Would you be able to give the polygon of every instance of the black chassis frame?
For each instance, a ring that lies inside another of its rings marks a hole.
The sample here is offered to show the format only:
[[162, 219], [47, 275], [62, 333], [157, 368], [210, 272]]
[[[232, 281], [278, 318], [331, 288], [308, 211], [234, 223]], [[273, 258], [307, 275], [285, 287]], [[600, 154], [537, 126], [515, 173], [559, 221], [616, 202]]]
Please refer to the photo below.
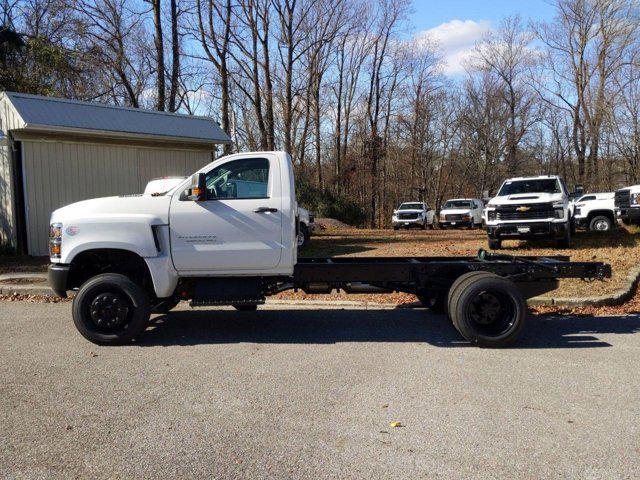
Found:
[[457, 278], [468, 272], [477, 271], [486, 271], [510, 279], [520, 286], [526, 299], [556, 289], [560, 278], [575, 278], [589, 280], [611, 278], [611, 265], [599, 262], [570, 262], [568, 256], [556, 256], [542, 257], [498, 255], [481, 250], [477, 257], [379, 257], [299, 258], [294, 270], [293, 288], [308, 291], [323, 288], [328, 291], [332, 289], [343, 289], [348, 292], [354, 284], [363, 284], [378, 288], [382, 291], [399, 291], [437, 297], [446, 293]]

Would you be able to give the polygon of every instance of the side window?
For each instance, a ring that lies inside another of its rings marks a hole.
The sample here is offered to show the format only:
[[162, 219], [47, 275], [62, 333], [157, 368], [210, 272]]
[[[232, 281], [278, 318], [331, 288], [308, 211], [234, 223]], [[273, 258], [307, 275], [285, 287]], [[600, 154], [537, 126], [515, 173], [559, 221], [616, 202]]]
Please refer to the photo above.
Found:
[[269, 160], [261, 158], [252, 158], [235, 160], [223, 164], [210, 171], [206, 176], [207, 198], [211, 200], [216, 199], [245, 199], [268, 198]]
[[592, 196], [586, 196], [581, 198], [579, 201], [583, 202], [584, 201], [589, 201], [594, 200], [596, 199], [595, 195], [590, 195]]

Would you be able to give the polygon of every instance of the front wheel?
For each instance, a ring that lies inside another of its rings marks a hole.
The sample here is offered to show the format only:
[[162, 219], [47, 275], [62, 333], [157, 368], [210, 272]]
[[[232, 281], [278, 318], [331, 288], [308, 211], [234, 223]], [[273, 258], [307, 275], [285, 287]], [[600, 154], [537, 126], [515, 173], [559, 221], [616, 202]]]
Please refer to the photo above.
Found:
[[478, 346], [494, 348], [504, 347], [513, 344], [519, 337], [526, 323], [527, 309], [525, 300], [517, 286], [511, 281], [493, 274], [472, 276], [452, 294], [449, 303], [449, 314], [455, 327], [465, 339]]
[[303, 248], [307, 245], [310, 239], [310, 234], [307, 226], [303, 223], [301, 223], [299, 227], [299, 231], [297, 237], [297, 245], [298, 249], [302, 249]]
[[572, 228], [568, 227], [563, 237], [557, 239], [556, 242], [556, 246], [557, 248], [566, 249], [570, 247], [571, 243], [571, 229]]
[[589, 231], [608, 231], [612, 229], [613, 223], [609, 217], [603, 216], [596, 216], [590, 221], [589, 226]]
[[72, 314], [74, 323], [79, 332], [88, 340], [94, 343], [104, 345], [121, 344], [130, 342], [146, 329], [149, 321], [151, 309], [148, 296], [144, 289], [127, 277], [120, 274], [108, 273], [96, 276], [90, 279], [81, 286], [73, 301]]
[[497, 239], [493, 239], [489, 238], [488, 241], [489, 250], [490, 249], [494, 250], [502, 248], [501, 247], [501, 243], [502, 244], [501, 240]]

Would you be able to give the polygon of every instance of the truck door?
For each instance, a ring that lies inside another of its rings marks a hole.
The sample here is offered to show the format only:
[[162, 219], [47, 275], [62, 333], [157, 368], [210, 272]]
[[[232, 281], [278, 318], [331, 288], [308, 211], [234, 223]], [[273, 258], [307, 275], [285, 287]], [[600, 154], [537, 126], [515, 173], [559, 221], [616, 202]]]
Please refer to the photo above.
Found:
[[184, 191], [175, 193], [172, 199], [170, 214], [170, 233], [173, 263], [178, 272], [219, 272], [264, 271], [275, 267], [279, 264], [282, 252], [282, 205], [279, 157], [271, 154], [242, 156], [238, 155], [214, 165], [206, 174], [207, 198], [203, 201], [190, 201]]

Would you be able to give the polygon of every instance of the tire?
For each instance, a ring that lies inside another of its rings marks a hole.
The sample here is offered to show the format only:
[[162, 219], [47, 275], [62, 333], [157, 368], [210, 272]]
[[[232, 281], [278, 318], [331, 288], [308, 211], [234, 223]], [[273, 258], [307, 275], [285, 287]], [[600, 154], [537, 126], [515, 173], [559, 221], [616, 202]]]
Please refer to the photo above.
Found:
[[489, 249], [495, 250], [497, 249], [501, 249], [501, 244], [502, 244], [501, 240], [497, 239], [493, 239], [489, 238], [488, 241], [488, 245]]
[[78, 330], [87, 340], [100, 345], [112, 345], [129, 343], [145, 330], [149, 322], [151, 308], [148, 295], [140, 286], [124, 275], [108, 273], [96, 276], [90, 279], [81, 286], [73, 301], [72, 312], [74, 324]]
[[449, 311], [453, 324], [463, 337], [475, 345], [482, 347], [495, 348], [506, 347], [516, 342], [525, 326], [527, 315], [527, 307], [523, 296], [515, 284], [511, 281], [493, 274], [473, 277], [459, 287], [450, 300], [451, 306]]
[[446, 295], [429, 296], [429, 295], [416, 294], [416, 296], [423, 306], [428, 309], [432, 312], [436, 314], [446, 314]]
[[598, 215], [593, 218], [589, 223], [589, 231], [597, 231], [602, 232], [611, 230], [613, 228], [613, 224], [610, 218], [606, 216], [602, 215]]
[[399, 227], [395, 226], [393, 228], [394, 232], [395, 231], [399, 230]]
[[171, 298], [165, 300], [154, 306], [151, 310], [151, 314], [165, 314], [169, 312], [179, 304], [180, 300]]
[[465, 288], [465, 286], [468, 282], [477, 277], [484, 276], [490, 276], [494, 274], [484, 271], [472, 271], [464, 274], [457, 278], [451, 286], [449, 290], [447, 295], [447, 299], [445, 305], [445, 313], [451, 312], [452, 299], [460, 288]]
[[423, 223], [421, 226], [421, 230], [426, 230], [427, 228], [427, 223]]
[[252, 311], [256, 311], [257, 309], [257, 305], [245, 304], [247, 305], [233, 305], [233, 306], [236, 310], [245, 312]]
[[297, 245], [298, 249], [301, 249], [305, 247], [308, 243], [310, 239], [310, 234], [307, 226], [303, 223], [301, 223], [299, 227], [299, 230], [297, 238]]

